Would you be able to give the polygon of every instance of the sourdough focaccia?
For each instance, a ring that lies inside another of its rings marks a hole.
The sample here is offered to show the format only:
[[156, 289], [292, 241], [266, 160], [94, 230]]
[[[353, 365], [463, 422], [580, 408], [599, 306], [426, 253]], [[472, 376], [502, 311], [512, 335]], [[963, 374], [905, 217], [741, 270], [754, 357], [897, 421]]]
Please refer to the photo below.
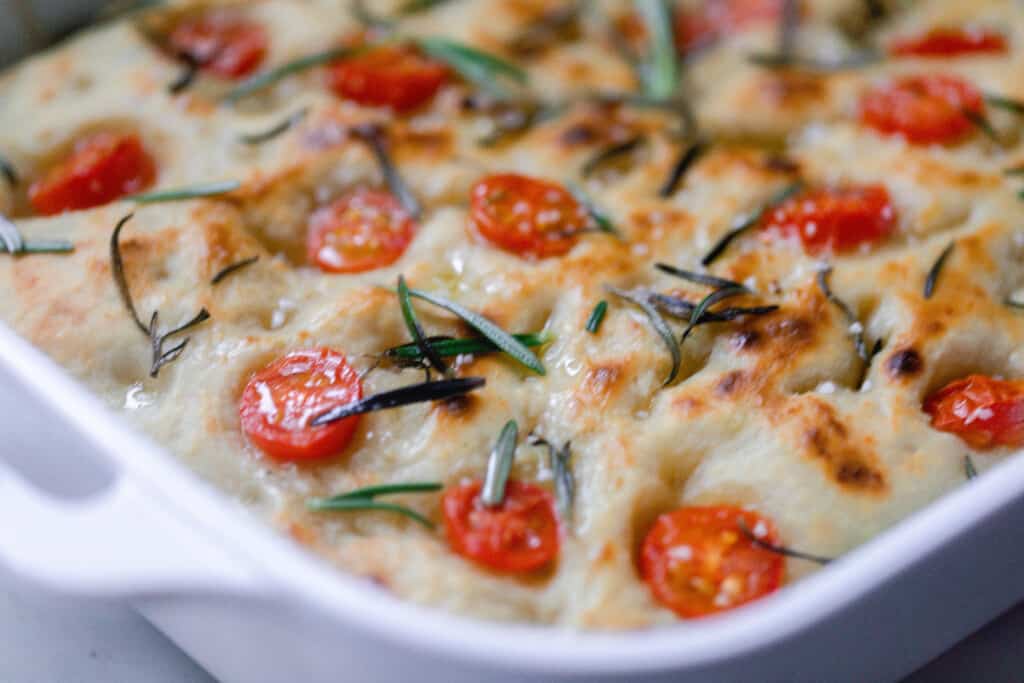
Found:
[[325, 559], [400, 597], [476, 617], [592, 628], [632, 628], [719, 613], [764, 596], [851, 549], [1024, 446], [1024, 216], [1017, 178], [1024, 161], [1024, 13], [1014, 0], [892, 2], [849, 0], [570, 1], [566, 0], [265, 0], [249, 2], [167, 2], [109, 20], [0, 76], [0, 245], [0, 317], [200, 475]]

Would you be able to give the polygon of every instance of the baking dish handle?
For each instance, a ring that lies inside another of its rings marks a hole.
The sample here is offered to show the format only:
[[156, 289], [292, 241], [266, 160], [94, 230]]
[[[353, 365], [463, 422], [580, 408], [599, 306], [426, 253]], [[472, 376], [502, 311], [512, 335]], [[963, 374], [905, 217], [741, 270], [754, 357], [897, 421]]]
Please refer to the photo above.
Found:
[[141, 597], [183, 594], [251, 594], [260, 590], [263, 582], [210, 538], [197, 532], [152, 504], [147, 495], [125, 477], [119, 477], [100, 493], [81, 500], [53, 499], [31, 485], [0, 461], [0, 562], [24, 578], [63, 593], [94, 597]]

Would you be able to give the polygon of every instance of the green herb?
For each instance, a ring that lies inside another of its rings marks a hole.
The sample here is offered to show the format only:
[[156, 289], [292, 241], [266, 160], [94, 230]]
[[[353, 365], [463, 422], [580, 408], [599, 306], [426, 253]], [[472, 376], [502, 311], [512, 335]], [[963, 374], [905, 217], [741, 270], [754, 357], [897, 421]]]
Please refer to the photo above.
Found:
[[1020, 309], [1024, 309], [1024, 302], [1016, 300], [1010, 296], [1004, 299], [1004, 304], [1011, 308]]
[[483, 316], [445, 298], [412, 288], [410, 295], [445, 309], [457, 316], [507, 354], [528, 368], [541, 375], [546, 374], [543, 364], [525, 345]]
[[671, 369], [663, 385], [667, 386], [675, 380], [681, 367], [681, 349], [673, 331], [646, 295], [619, 289], [611, 286], [606, 286], [608, 291], [638, 306], [647, 316], [653, 327], [665, 344], [671, 357]]
[[376, 160], [390, 192], [412, 218], [417, 220], [421, 217], [422, 209], [419, 202], [398, 171], [390, 156], [386, 139], [386, 133], [383, 128], [375, 124], [364, 124], [353, 127], [352, 131], [355, 136], [369, 146]]
[[734, 223], [734, 227], [723, 236], [701, 260], [701, 264], [706, 267], [723, 254], [733, 240], [740, 236], [758, 224], [767, 211], [789, 199], [802, 188], [802, 183], [796, 182], [789, 185], [766, 202], [762, 204], [751, 213], [742, 217]]
[[970, 455], [969, 454], [964, 456], [964, 467], [965, 475], [968, 480], [976, 478], [978, 474], [977, 470]]
[[[442, 357], [452, 357], [462, 355], [469, 355], [495, 352], [500, 350], [493, 342], [484, 338], [456, 339], [448, 337], [430, 337], [426, 339], [437, 354]], [[424, 358], [419, 348], [413, 343], [387, 349], [383, 354], [388, 357], [411, 360], [420, 360]], [[543, 333], [514, 334], [512, 337], [527, 347], [536, 347], [544, 345], [550, 341], [550, 337]]]
[[655, 268], [663, 272], [697, 284], [707, 285], [716, 288], [734, 288], [743, 289], [749, 292], [750, 290], [741, 283], [731, 280], [714, 276], [709, 274], [699, 273], [677, 268], [668, 264], [662, 263], [656, 263]]
[[863, 328], [852, 308], [833, 293], [828, 283], [828, 279], [832, 271], [831, 266], [819, 271], [816, 278], [818, 286], [828, 301], [841, 310], [850, 326], [858, 356], [865, 361], [869, 360]]
[[560, 40], [566, 40], [571, 38], [575, 27], [586, 1], [574, 1], [566, 6], [559, 6], [545, 12], [538, 18], [528, 23], [508, 44], [508, 48], [511, 52], [521, 55], [537, 54]]
[[1019, 167], [1008, 168], [1003, 171], [1004, 175], [1015, 176], [1024, 175], [1024, 166], [1017, 166]]
[[405, 324], [411, 335], [414, 343], [424, 358], [440, 373], [447, 376], [449, 374], [449, 370], [442, 359], [428, 342], [424, 338], [424, 332], [417, 319], [410, 297], [409, 289], [403, 276], [399, 274], [397, 291], [401, 310]]
[[941, 253], [938, 258], [929, 270], [925, 282], [923, 295], [925, 299], [930, 299], [934, 292], [938, 278], [945, 263], [955, 247], [955, 241], [949, 244]]
[[526, 84], [528, 80], [527, 73], [519, 67], [499, 57], [447, 39], [438, 37], [419, 38], [416, 43], [421, 50], [433, 58], [445, 63], [467, 81], [501, 99], [509, 98], [511, 94], [501, 81], [510, 81], [521, 86]]
[[241, 183], [237, 181], [223, 181], [168, 190], [137, 194], [125, 197], [125, 201], [129, 201], [139, 204], [145, 204], [180, 201], [211, 197], [226, 194], [234, 191], [241, 187]]
[[596, 170], [608, 163], [620, 157], [632, 152], [647, 141], [643, 135], [636, 135], [622, 142], [611, 145], [601, 150], [584, 162], [581, 168], [580, 173], [583, 178], [586, 178], [593, 174]]
[[636, 8], [644, 23], [649, 42], [647, 60], [641, 69], [645, 93], [653, 98], [665, 100], [673, 96], [676, 90], [679, 79], [679, 65], [673, 29], [674, 23], [671, 8], [666, 0], [636, 0]]
[[514, 420], [509, 420], [503, 427], [490, 455], [484, 483], [480, 495], [481, 502], [488, 507], [498, 507], [504, 502], [505, 492], [513, 461], [518, 437], [518, 426]]
[[183, 64], [183, 69], [181, 74], [172, 82], [168, 86], [168, 92], [172, 95], [177, 95], [189, 88], [198, 76], [202, 65], [191, 55], [187, 53], [181, 53], [177, 55]]
[[394, 29], [396, 21], [390, 18], [379, 15], [371, 11], [366, 5], [365, 0], [352, 0], [350, 6], [352, 15], [359, 23], [368, 28], [388, 32]]
[[575, 493], [575, 483], [571, 467], [571, 457], [570, 442], [566, 441], [560, 450], [544, 438], [532, 433], [529, 438], [531, 445], [546, 447], [548, 454], [549, 466], [553, 472], [554, 476], [555, 489], [559, 512], [562, 518], [567, 521], [572, 519], [573, 504]]
[[658, 193], [661, 198], [669, 198], [675, 193], [687, 172], [709, 148], [709, 143], [702, 140], [696, 140], [687, 145], [679, 158], [672, 168], [668, 177]]
[[794, 56], [796, 39], [800, 20], [800, 5], [798, 0], [784, 0], [779, 16], [778, 49], [779, 55], [790, 57]]
[[0, 174], [2, 174], [9, 186], [13, 189], [17, 187], [19, 183], [19, 178], [15, 168], [11, 162], [0, 154]]
[[827, 565], [835, 559], [811, 554], [799, 551], [789, 548], [769, 543], [759, 538], [749, 528], [741, 518], [738, 522], [738, 526], [742, 534], [754, 545], [768, 551], [787, 557], [805, 560], [821, 565]]
[[749, 290], [742, 286], [740, 287], [726, 287], [715, 291], [709, 294], [698, 303], [691, 314], [691, 319], [682, 336], [681, 341], [685, 341], [702, 319], [711, 306], [720, 301], [742, 295], [748, 294]]
[[452, 0], [409, 0], [400, 7], [399, 12], [403, 15], [409, 15], [432, 9], [451, 1]]
[[1014, 114], [1024, 116], [1024, 102], [998, 95], [988, 94], [984, 94], [984, 101], [989, 105], [998, 108], [1006, 110]]
[[259, 261], [260, 256], [255, 256], [239, 261], [229, 265], [214, 275], [211, 281], [211, 285], [216, 285], [232, 274], [238, 271], [254, 264]]
[[336, 48], [307, 56], [294, 60], [272, 70], [255, 75], [243, 81], [228, 93], [224, 99], [230, 103], [235, 103], [292, 75], [348, 57], [356, 53], [357, 49], [351, 48]]
[[987, 137], [998, 145], [1003, 146], [1003, 141], [988, 119], [982, 113], [965, 108], [961, 110], [964, 117], [974, 126]]
[[74, 251], [74, 245], [70, 242], [63, 240], [39, 240], [26, 242], [15, 224], [0, 214], [0, 251], [13, 255], [57, 253], [69, 253]]
[[863, 50], [836, 60], [821, 60], [800, 56], [758, 52], [752, 53], [747, 56], [748, 61], [754, 65], [769, 69], [781, 69], [794, 68], [813, 73], [831, 73], [859, 69], [881, 62], [883, 58], [881, 54], [870, 50]]
[[607, 301], [601, 300], [594, 308], [586, 324], [585, 330], [592, 334], [597, 334], [606, 314], [608, 306]]
[[620, 238], [623, 237], [615, 224], [589, 197], [581, 187], [571, 182], [566, 182], [566, 187], [579, 203], [587, 212], [596, 227], [598, 231], [610, 234]]
[[306, 501], [307, 508], [314, 511], [361, 511], [366, 510], [395, 512], [406, 516], [429, 528], [434, 528], [434, 523], [412, 509], [398, 504], [377, 502], [375, 498], [382, 495], [437, 492], [444, 488], [440, 482], [412, 482], [400, 484], [390, 484], [366, 487], [328, 498], [316, 498]]
[[[778, 310], [780, 306], [774, 305], [745, 307], [732, 307], [713, 312], [705, 310], [701, 317], [696, 324], [728, 322], [747, 316], [766, 315]], [[680, 298], [654, 292], [648, 292], [647, 297], [658, 309], [675, 318], [689, 322], [698, 304]]]
[[463, 395], [485, 386], [486, 379], [477, 377], [464, 378], [430, 381], [376, 394], [354, 402], [328, 410], [313, 418], [309, 424], [314, 427], [334, 422], [351, 416], [418, 403], [440, 400]]
[[153, 312], [148, 325], [144, 324], [139, 316], [131, 295], [126, 276], [119, 242], [121, 232], [127, 223], [133, 218], [135, 214], [128, 214], [118, 222], [112, 234], [110, 243], [111, 271], [121, 299], [138, 329], [150, 339], [152, 354], [150, 376], [156, 378], [163, 367], [179, 358], [189, 342], [189, 337], [168, 350], [164, 350], [164, 346], [168, 339], [206, 321], [211, 317], [205, 307], [190, 320], [177, 327], [163, 333], [159, 332], [159, 318], [158, 311]]
[[242, 135], [239, 139], [243, 144], [255, 146], [270, 141], [283, 134], [302, 121], [309, 114], [309, 107], [304, 107], [273, 126], [265, 131], [259, 133]]

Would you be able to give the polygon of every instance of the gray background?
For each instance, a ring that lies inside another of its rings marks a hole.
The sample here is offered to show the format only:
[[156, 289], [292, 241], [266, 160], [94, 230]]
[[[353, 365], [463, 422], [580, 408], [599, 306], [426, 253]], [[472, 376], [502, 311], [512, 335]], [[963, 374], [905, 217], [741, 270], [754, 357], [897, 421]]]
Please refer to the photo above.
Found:
[[[212, 683], [212, 679], [143, 619], [126, 606], [64, 599], [42, 593], [0, 570], [0, 683]], [[1024, 608], [1022, 604], [907, 679], [904, 683], [1024, 683]], [[425, 672], [421, 683], [431, 683], [429, 672]]]

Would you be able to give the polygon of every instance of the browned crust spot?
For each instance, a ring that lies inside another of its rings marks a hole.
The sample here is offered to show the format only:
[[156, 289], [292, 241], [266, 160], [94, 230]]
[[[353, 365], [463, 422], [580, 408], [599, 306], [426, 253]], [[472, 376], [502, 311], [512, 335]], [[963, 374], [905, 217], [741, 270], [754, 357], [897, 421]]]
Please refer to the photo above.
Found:
[[856, 493], [879, 495], [887, 491], [888, 485], [885, 475], [881, 468], [870, 438], [862, 438], [850, 431], [830, 404], [814, 398], [808, 398], [795, 406], [790, 413], [797, 419], [800, 432], [799, 445], [806, 456], [820, 463], [829, 479], [845, 490]]

